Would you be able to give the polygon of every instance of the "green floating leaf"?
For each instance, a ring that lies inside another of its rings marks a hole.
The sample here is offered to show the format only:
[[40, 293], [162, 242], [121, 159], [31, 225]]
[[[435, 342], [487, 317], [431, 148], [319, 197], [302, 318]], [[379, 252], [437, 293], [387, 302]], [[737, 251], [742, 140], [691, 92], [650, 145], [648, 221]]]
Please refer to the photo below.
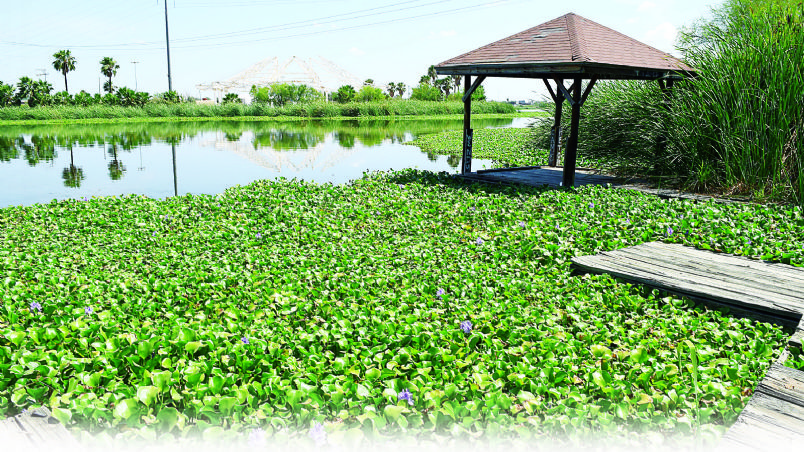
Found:
[[594, 357], [599, 358], [610, 357], [612, 353], [608, 347], [598, 344], [590, 345], [590, 349]]
[[179, 418], [179, 413], [177, 409], [172, 407], [166, 407], [161, 409], [157, 415], [157, 419], [159, 422], [161, 427], [166, 430], [170, 430], [177, 426]]
[[114, 416], [122, 419], [127, 420], [131, 417], [137, 413], [137, 400], [133, 399], [123, 399], [116, 405], [113, 412]]
[[396, 405], [387, 405], [383, 411], [386, 417], [392, 422], [396, 422], [399, 418], [405, 409], [406, 408]]
[[51, 411], [52, 416], [56, 418], [60, 422], [64, 425], [69, 425], [72, 418], [72, 412], [68, 409], [61, 408], [57, 407], [53, 407]]
[[153, 386], [139, 386], [137, 389], [137, 399], [145, 405], [150, 407], [154, 402], [156, 398], [160, 391], [157, 387]]

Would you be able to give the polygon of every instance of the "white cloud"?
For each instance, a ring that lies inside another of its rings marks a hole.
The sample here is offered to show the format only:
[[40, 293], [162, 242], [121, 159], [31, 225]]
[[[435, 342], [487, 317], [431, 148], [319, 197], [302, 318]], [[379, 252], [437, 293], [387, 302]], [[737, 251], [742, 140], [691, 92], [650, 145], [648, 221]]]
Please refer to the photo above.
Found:
[[365, 55], [365, 51], [356, 47], [351, 47], [349, 50], [350, 53], [356, 56], [361, 56]]

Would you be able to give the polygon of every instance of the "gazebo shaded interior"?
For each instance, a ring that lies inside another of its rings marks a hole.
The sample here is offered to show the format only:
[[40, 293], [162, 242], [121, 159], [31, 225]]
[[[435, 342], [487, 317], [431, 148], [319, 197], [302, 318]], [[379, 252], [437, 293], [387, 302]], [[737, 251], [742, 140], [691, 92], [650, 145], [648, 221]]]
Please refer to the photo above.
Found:
[[[560, 130], [563, 102], [568, 101], [571, 106], [570, 133], [566, 143], [563, 171], [563, 186], [574, 186], [580, 109], [596, 82], [603, 79], [634, 80], [657, 80], [663, 91], [669, 93], [675, 80], [694, 75], [694, 70], [672, 56], [604, 26], [573, 13], [569, 13], [545, 23], [445, 61], [435, 66], [438, 75], [464, 75], [464, 132], [461, 174], [471, 173], [472, 141], [471, 116], [471, 95], [487, 77], [531, 78], [543, 80], [556, 106], [548, 165], [555, 166], [560, 144]], [[572, 82], [569, 87], [565, 86], [566, 79]], [[584, 89], [583, 80], [589, 80]]]

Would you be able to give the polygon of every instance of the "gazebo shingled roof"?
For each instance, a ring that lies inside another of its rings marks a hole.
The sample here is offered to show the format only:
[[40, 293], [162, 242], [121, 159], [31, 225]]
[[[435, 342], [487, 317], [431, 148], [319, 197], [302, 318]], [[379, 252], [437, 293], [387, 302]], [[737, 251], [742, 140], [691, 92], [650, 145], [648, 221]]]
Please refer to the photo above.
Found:
[[[465, 88], [463, 99], [465, 106], [462, 175], [471, 172], [472, 131], [470, 127], [471, 95], [486, 77], [542, 78], [557, 105], [554, 132], [559, 135], [563, 100], [567, 100], [572, 106], [570, 134], [566, 145], [563, 182], [565, 186], [574, 186], [574, 177], [580, 109], [597, 79], [658, 80], [662, 90], [668, 93], [675, 80], [694, 75], [696, 71], [675, 57], [574, 13], [570, 13], [550, 21], [442, 62], [435, 66], [436, 73], [444, 75], [463, 75]], [[548, 164], [554, 166], [560, 143], [560, 135], [552, 144]], [[564, 84], [564, 79], [571, 79], [573, 83], [568, 89]], [[582, 92], [582, 80], [588, 81]], [[548, 80], [555, 82], [555, 89], [549, 84]], [[472, 76], [476, 76], [474, 83], [470, 82]]]
[[570, 79], [579, 73], [583, 78], [650, 79], [673, 76], [677, 73], [693, 73], [693, 69], [671, 55], [640, 42], [623, 34], [573, 13], [565, 15], [443, 62], [435, 66], [438, 73], [452, 75], [491, 75], [533, 78], [563, 76]]

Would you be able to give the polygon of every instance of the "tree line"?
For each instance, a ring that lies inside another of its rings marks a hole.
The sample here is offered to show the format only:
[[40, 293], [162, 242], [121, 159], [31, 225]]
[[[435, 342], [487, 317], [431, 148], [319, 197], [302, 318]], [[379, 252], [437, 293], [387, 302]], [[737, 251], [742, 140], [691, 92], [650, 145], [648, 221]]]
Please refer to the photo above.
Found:
[[[275, 83], [267, 86], [252, 86], [250, 93], [254, 102], [266, 103], [276, 106], [282, 106], [292, 103], [307, 103], [325, 99], [325, 94], [308, 85], [283, 83]], [[330, 95], [327, 100], [343, 104], [353, 102], [374, 102], [397, 98], [402, 99], [408, 89], [407, 85], [402, 82], [391, 82], [385, 85], [385, 90], [376, 87], [373, 79], [366, 79], [358, 91], [353, 85], [343, 85]], [[428, 101], [461, 100], [460, 84], [462, 80], [462, 76], [451, 76], [443, 78], [438, 78], [434, 66], [430, 66], [427, 73], [421, 77], [418, 85], [411, 90], [410, 99]], [[486, 101], [483, 87], [479, 87], [473, 94], [473, 100], [480, 101]], [[233, 102], [243, 102], [234, 93], [227, 93], [223, 100], [224, 103]]]
[[0, 107], [27, 105], [31, 107], [67, 105], [84, 106], [101, 104], [127, 106], [142, 106], [151, 101], [169, 103], [174, 103], [182, 101], [181, 97], [174, 91], [152, 95], [146, 92], [139, 92], [126, 87], [115, 87], [112, 81], [120, 66], [112, 57], [105, 57], [100, 60], [100, 73], [108, 79], [104, 82], [103, 88], [105, 95], [98, 93], [93, 95], [83, 90], [74, 95], [69, 94], [67, 74], [76, 70], [77, 59], [72, 55], [70, 50], [61, 50], [53, 54], [52, 66], [64, 76], [64, 91], [54, 92], [54, 86], [45, 80], [34, 80], [26, 76], [21, 77], [16, 84], [6, 84], [0, 81]]

